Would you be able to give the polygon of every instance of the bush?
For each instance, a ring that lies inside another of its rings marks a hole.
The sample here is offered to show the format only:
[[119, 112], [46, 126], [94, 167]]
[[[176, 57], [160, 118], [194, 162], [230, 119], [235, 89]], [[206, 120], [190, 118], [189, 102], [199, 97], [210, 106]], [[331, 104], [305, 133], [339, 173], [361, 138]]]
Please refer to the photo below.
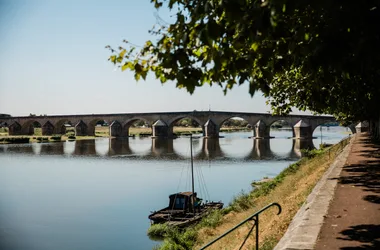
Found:
[[303, 157], [309, 158], [309, 159], [313, 158], [318, 155], [322, 153], [323, 152], [320, 148], [319, 150], [317, 149], [311, 149], [313, 150], [306, 149], [302, 149], [301, 152]]
[[12, 137], [10, 138], [4, 138], [4, 141], [10, 143], [28, 143], [30, 139], [29, 137]]
[[202, 219], [202, 220], [199, 225], [202, 227], [210, 227], [214, 228], [220, 224], [223, 216], [223, 212], [220, 210], [214, 210], [214, 211], [209, 214], [209, 215]]
[[61, 141], [61, 135], [54, 135], [56, 136], [52, 136], [51, 135], [50, 140], [55, 141]]
[[[156, 232], [160, 232], [160, 233], [164, 232], [164, 236], [165, 238], [163, 242], [160, 246], [155, 247], [154, 249], [161, 250], [188, 250], [192, 249], [196, 240], [197, 236], [197, 231], [192, 227], [188, 228], [183, 231], [177, 228], [168, 226], [165, 224], [156, 224], [149, 227], [148, 234], [150, 230], [151, 233]], [[153, 227], [155, 229], [150, 229]], [[150, 238], [152, 236], [149, 234]]]
[[251, 196], [249, 193], [244, 193], [243, 189], [240, 194], [236, 196], [235, 196], [230, 204], [231, 209], [234, 211], [243, 211], [248, 209], [252, 205]]
[[166, 223], [162, 223], [164, 224], [155, 224], [151, 225], [147, 232], [147, 235], [152, 239], [161, 239], [168, 235], [169, 227]]

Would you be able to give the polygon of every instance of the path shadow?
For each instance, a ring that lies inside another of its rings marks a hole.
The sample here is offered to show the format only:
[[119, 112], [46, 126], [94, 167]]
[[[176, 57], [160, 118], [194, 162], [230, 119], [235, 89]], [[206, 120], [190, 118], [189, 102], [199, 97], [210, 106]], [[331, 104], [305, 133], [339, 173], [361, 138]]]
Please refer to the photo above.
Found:
[[341, 250], [368, 249], [368, 250], [373, 249], [380, 249], [380, 225], [369, 224], [365, 224], [361, 225], [353, 226], [348, 229], [342, 231], [339, 233], [343, 236], [337, 238], [341, 240], [351, 241], [355, 241], [362, 244], [359, 246], [348, 247], [344, 247], [340, 248]]
[[378, 204], [380, 204], [380, 196], [378, 195], [368, 195], [363, 198], [363, 199], [370, 202]]
[[[338, 177], [338, 183], [345, 185], [353, 185], [357, 187], [363, 187], [363, 190], [366, 191], [375, 193], [380, 193], [380, 160], [367, 160], [360, 164], [355, 164], [347, 165], [343, 167], [343, 171], [347, 172], [349, 174]], [[377, 200], [372, 198], [364, 199], [370, 202], [378, 203]], [[367, 196], [371, 197], [370, 195]]]

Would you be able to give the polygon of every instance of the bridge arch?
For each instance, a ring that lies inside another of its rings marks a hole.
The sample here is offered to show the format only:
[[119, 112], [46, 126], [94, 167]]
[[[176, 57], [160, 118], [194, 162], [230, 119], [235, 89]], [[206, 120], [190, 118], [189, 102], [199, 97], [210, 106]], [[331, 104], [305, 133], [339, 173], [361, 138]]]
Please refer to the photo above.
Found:
[[[134, 125], [136, 122], [141, 121], [149, 128], [151, 128], [152, 124], [152, 122], [142, 117], [134, 117], [122, 122], [120, 122], [122, 126], [122, 135], [125, 136], [129, 136], [129, 131], [130, 127]], [[152, 133], [151, 131], [150, 133]]]
[[74, 121], [70, 119], [66, 118], [62, 119], [60, 119], [53, 124], [55, 128], [54, 134], [58, 134], [65, 135], [68, 127], [75, 127], [73, 126], [79, 122], [80, 121]]
[[0, 133], [4, 134], [8, 134], [7, 133], [9, 134], [9, 127], [8, 123], [5, 121], [0, 120]]
[[108, 135], [108, 133], [110, 122], [109, 120], [104, 118], [105, 117], [97, 117], [88, 121], [86, 125], [88, 126], [87, 131], [88, 135], [93, 136], [99, 136], [103, 137]]
[[182, 116], [178, 116], [168, 121], [168, 125], [169, 135], [170, 133], [174, 134], [175, 133], [174, 128], [177, 124], [177, 126], [179, 125], [178, 122], [179, 122], [186, 119], [190, 119], [191, 125], [190, 127], [199, 127], [202, 129], [202, 133], [204, 136], [204, 129], [203, 125], [204, 125], [201, 120], [193, 116], [189, 115], [180, 115]]
[[195, 117], [191, 115], [181, 115], [177, 116], [167, 121], [168, 126], [174, 126], [175, 123], [181, 120], [186, 118], [190, 118], [191, 120], [195, 121], [201, 126], [203, 126], [205, 122], [202, 121], [196, 117]]
[[[42, 127], [42, 122], [36, 119], [32, 119], [34, 120], [29, 120], [21, 124], [21, 134], [24, 135], [32, 135], [39, 134]], [[42, 130], [41, 133], [42, 135]]]
[[294, 128], [294, 124], [290, 121], [287, 119], [281, 118], [277, 118], [279, 119], [273, 119], [268, 125], [267, 123], [267, 128], [268, 134], [270, 138], [281, 137], [281, 138], [286, 137], [286, 138], [295, 137]]
[[218, 134], [220, 134], [222, 132], [227, 131], [225, 132], [231, 131], [227, 129], [225, 130], [225, 128], [230, 128], [232, 131], [233, 129], [240, 130], [246, 130], [251, 131], [252, 129], [252, 136], [254, 136], [254, 130], [253, 128], [255, 124], [251, 122], [253, 121], [252, 120], [248, 120], [247, 117], [236, 115], [230, 115], [232, 116], [224, 117], [224, 119], [218, 124], [217, 128], [220, 130], [218, 130]]
[[[312, 133], [313, 135], [316, 131], [317, 133], [317, 128], [324, 125], [330, 123], [328, 122], [320, 122], [322, 123], [317, 123], [317, 125], [312, 127]], [[355, 127], [353, 126], [340, 126], [343, 127], [350, 129], [350, 130], [352, 134], [356, 133]]]
[[8, 134], [11, 135], [21, 135], [22, 133], [22, 127], [18, 122], [14, 122], [8, 126]]

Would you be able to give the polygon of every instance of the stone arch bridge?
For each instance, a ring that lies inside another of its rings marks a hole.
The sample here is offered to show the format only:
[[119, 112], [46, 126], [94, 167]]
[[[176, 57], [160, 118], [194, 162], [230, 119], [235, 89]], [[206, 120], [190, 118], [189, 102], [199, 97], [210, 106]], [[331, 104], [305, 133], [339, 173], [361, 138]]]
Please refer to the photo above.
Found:
[[[140, 113], [99, 114], [69, 115], [29, 116], [11, 117], [0, 117], [0, 124], [3, 124], [9, 128], [9, 135], [32, 135], [34, 130], [33, 126], [36, 122], [40, 124], [42, 129], [42, 135], [65, 134], [65, 124], [70, 124], [75, 127], [75, 134], [78, 136], [94, 136], [97, 122], [104, 121], [110, 124], [110, 136], [117, 137], [125, 137], [129, 135], [129, 129], [132, 124], [139, 120], [145, 121], [152, 129], [152, 133], [153, 137], [173, 137], [173, 128], [175, 123], [184, 118], [189, 118], [201, 125], [204, 137], [218, 137], [223, 122], [231, 118], [236, 117], [246, 120], [253, 128], [253, 135], [257, 138], [269, 138], [270, 134], [270, 125], [277, 121], [284, 120], [293, 128], [293, 137], [298, 138], [308, 138], [312, 137], [313, 131], [320, 125], [330, 122], [336, 122], [336, 119], [332, 116], [294, 115], [281, 116], [262, 113], [230, 112], [222, 111], [192, 111], [188, 112], [174, 112]], [[356, 130], [352, 125], [350, 128], [354, 134]]]

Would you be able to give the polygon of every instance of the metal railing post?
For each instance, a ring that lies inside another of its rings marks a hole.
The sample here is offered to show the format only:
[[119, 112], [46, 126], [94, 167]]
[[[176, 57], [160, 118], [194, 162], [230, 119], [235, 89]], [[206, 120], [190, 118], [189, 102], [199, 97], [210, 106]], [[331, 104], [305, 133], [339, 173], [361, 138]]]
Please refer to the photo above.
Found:
[[259, 248], [259, 216], [257, 213], [256, 218], [256, 250], [260, 249]]
[[252, 220], [255, 222], [254, 224], [248, 233], [242, 244], [239, 249], [243, 249], [242, 248], [252, 231], [255, 226], [256, 228], [256, 250], [260, 249], [259, 248], [258, 242], [259, 244], [259, 214], [266, 210], [272, 206], [277, 206], [279, 211], [278, 211], [277, 215], [279, 215], [280, 214], [282, 210], [281, 206], [277, 203], [271, 203], [254, 214], [248, 217], [248, 218], [241, 222], [237, 225], [224, 233], [220, 236], [201, 247], [200, 250], [206, 249], [206, 248], [210, 246], [214, 243], [227, 235], [236, 229], [250, 220]]

